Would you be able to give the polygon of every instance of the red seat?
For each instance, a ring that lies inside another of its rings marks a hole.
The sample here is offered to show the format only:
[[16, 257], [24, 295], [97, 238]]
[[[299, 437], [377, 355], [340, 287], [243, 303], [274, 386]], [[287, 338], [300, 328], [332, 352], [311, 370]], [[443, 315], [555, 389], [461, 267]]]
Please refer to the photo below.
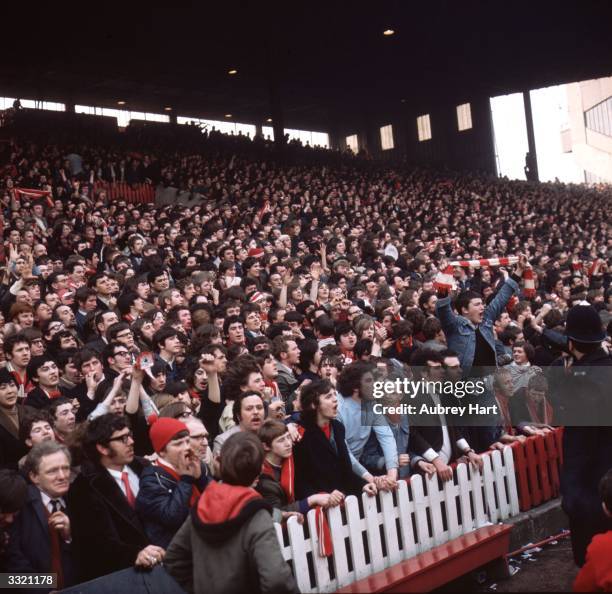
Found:
[[508, 551], [512, 525], [495, 525], [481, 528], [397, 564], [387, 569], [355, 582], [338, 590], [339, 593], [394, 592], [410, 593], [415, 592], [427, 592], [439, 587], [487, 563], [503, 557]]

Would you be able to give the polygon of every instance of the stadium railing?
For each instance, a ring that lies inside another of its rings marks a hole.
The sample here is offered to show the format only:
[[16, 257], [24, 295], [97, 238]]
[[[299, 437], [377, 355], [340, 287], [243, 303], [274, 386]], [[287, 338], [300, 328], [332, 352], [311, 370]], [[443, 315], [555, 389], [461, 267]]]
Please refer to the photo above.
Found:
[[116, 182], [112, 183], [102, 182], [96, 182], [94, 185], [94, 191], [106, 191], [109, 198], [115, 200], [123, 199], [132, 204], [140, 204], [153, 203], [155, 199], [155, 188], [153, 185], [144, 183], [135, 184], [131, 184], [124, 182]]
[[[453, 480], [442, 483], [435, 477], [411, 476], [408, 481], [400, 481], [396, 492], [380, 492], [377, 496], [347, 497], [343, 505], [326, 510], [327, 528], [322, 529], [316, 510], [309, 511], [302, 526], [294, 516], [284, 525], [274, 524], [283, 557], [290, 565], [301, 592], [383, 592], [390, 591], [415, 592], [429, 591], [493, 560], [500, 559], [505, 564], [504, 554], [508, 551], [511, 526], [504, 522], [559, 495], [562, 428], [548, 435], [531, 437], [524, 442], [486, 453], [482, 471], [461, 462], [453, 468]], [[99, 592], [106, 579], [133, 577], [131, 569], [79, 585], [78, 592]], [[324, 529], [331, 540], [331, 554], [323, 556], [320, 550], [320, 538]], [[131, 590], [133, 594], [148, 591], [136, 585]]]

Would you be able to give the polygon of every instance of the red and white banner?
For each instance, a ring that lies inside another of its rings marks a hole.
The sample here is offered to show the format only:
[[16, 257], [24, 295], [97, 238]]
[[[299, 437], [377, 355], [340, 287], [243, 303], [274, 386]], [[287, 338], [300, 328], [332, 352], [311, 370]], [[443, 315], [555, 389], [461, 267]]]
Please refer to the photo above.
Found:
[[16, 187], [13, 191], [13, 195], [15, 199], [19, 200], [23, 197], [32, 200], [34, 200], [45, 197], [49, 206], [52, 207], [54, 206], [50, 191], [46, 191], [34, 189]]
[[523, 273], [523, 278], [524, 283], [523, 294], [527, 299], [531, 299], [535, 298], [536, 294], [535, 285], [535, 281], [533, 269], [527, 268]]
[[455, 289], [456, 285], [453, 274], [453, 267], [450, 265], [443, 270], [438, 272], [434, 280], [434, 288], [449, 291]]
[[518, 256], [507, 256], [509, 257], [481, 259], [450, 261], [450, 266], [470, 267], [474, 268], [489, 267], [506, 266], [516, 264], [519, 260]]

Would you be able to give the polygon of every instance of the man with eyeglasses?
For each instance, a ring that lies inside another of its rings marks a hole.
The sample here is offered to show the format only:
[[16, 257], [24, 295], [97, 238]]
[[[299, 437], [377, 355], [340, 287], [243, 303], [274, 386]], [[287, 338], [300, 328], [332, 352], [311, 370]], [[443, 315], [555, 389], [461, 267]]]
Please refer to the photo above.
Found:
[[151, 545], [135, 508], [140, 488], [140, 478], [149, 461], [134, 455], [134, 441], [132, 433], [125, 418], [109, 413], [93, 420], [87, 427], [83, 445], [88, 461], [83, 464], [81, 473], [73, 484], [71, 497], [74, 524], [73, 539], [82, 581], [93, 579], [134, 565], [141, 568], [153, 568], [163, 560], [166, 551], [160, 547]]
[[131, 373], [133, 358], [132, 353], [122, 344], [118, 342], [113, 342], [108, 344], [104, 350], [103, 358], [105, 363], [104, 370], [104, 379], [99, 383], [95, 389], [95, 393], [94, 400], [100, 402], [112, 388], [115, 378], [124, 371]]
[[144, 469], [141, 476], [140, 489], [135, 506], [143, 521], [146, 533], [153, 544], [166, 548], [187, 517], [190, 509], [197, 501], [209, 482], [207, 468], [196, 455], [191, 446], [192, 441], [186, 424], [182, 420], [161, 417], [151, 427], [149, 433], [151, 442], [158, 457], [152, 465]]
[[109, 327], [106, 334], [106, 337], [109, 343], [118, 343], [126, 347], [130, 353], [138, 354], [139, 349], [135, 341], [133, 332], [131, 329], [129, 324], [125, 322], [119, 322]]
[[198, 418], [191, 417], [183, 420], [189, 431], [189, 435], [191, 443], [191, 447], [195, 455], [202, 463], [206, 464], [209, 470], [212, 463], [212, 452], [209, 446], [209, 434], [203, 422]]

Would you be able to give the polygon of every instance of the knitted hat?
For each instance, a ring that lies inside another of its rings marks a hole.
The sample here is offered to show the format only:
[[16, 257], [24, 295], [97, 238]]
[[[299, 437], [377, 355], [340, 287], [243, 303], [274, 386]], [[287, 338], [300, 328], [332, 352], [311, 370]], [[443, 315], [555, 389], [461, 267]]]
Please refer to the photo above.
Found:
[[179, 433], [184, 431], [188, 432], [187, 426], [182, 422], [176, 419], [165, 417], [161, 417], [152, 425], [149, 431], [149, 436], [155, 452], [158, 453]]
[[260, 258], [260, 257], [264, 256], [265, 252], [262, 248], [255, 247], [257, 248], [253, 248], [249, 249], [248, 253], [248, 257]]

